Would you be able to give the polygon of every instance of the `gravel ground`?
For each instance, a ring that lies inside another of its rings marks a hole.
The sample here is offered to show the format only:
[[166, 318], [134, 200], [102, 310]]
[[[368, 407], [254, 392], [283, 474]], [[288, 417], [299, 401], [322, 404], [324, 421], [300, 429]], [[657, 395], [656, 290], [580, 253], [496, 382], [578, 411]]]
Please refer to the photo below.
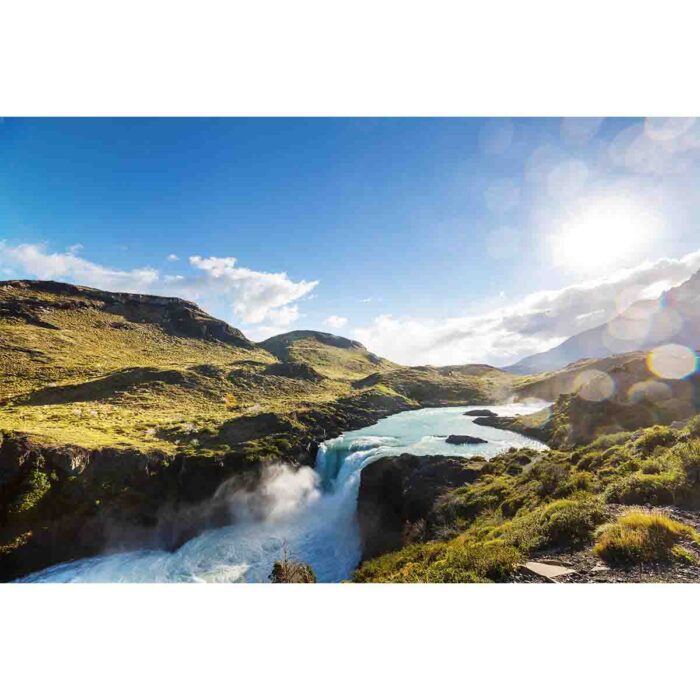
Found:
[[[573, 552], [553, 551], [541, 552], [531, 556], [529, 561], [560, 566], [575, 570], [575, 574], [559, 577], [555, 581], [563, 583], [700, 583], [700, 565], [674, 562], [625, 567], [612, 567], [606, 564], [590, 548]], [[642, 510], [652, 513], [663, 514], [693, 526], [700, 531], [700, 513], [683, 510], [673, 506], [661, 507], [646, 507], [611, 506], [611, 514], [617, 516], [628, 510]], [[521, 569], [513, 576], [513, 581], [525, 583], [543, 582], [542, 578], [528, 571]], [[700, 546], [694, 543], [684, 542], [684, 546], [694, 551], [700, 562]]]

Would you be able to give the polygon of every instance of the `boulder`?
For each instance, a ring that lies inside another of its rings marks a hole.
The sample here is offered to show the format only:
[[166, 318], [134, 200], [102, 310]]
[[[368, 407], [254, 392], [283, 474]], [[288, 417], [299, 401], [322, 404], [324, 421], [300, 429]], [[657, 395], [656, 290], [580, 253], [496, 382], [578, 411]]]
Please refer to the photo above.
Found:
[[448, 436], [445, 441], [449, 444], [457, 445], [472, 444], [484, 444], [488, 442], [486, 440], [481, 438], [467, 435], [453, 435]]
[[575, 570], [559, 565], [540, 562], [530, 561], [522, 565], [522, 570], [531, 575], [545, 581], [553, 582], [562, 577], [566, 577], [577, 573]]
[[496, 417], [497, 415], [495, 412], [488, 409], [472, 409], [464, 413], [465, 416], [486, 417]]

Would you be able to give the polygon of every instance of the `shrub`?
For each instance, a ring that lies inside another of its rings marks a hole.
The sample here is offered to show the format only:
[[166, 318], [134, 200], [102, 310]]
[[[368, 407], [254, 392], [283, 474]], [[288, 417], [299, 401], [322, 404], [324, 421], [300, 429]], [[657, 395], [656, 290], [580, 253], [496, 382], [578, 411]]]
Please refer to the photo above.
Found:
[[444, 558], [437, 561], [429, 567], [425, 574], [424, 582], [445, 583], [476, 582], [482, 581], [499, 582], [508, 580], [514, 569], [522, 559], [522, 555], [515, 547], [498, 542], [474, 543], [463, 544], [458, 542], [449, 547]]
[[694, 528], [662, 515], [646, 513], [642, 511], [631, 511], [619, 517], [617, 521], [600, 529], [597, 535], [594, 551], [603, 559], [612, 564], [629, 564], [664, 561], [671, 559], [674, 555], [673, 548], [683, 538], [699, 539]]
[[681, 498], [686, 486], [684, 476], [678, 469], [656, 473], [635, 473], [614, 482], [606, 489], [605, 499], [610, 502], [632, 505], [665, 505], [674, 503]]
[[567, 490], [571, 493], [574, 493], [578, 491], [583, 491], [592, 492], [595, 490], [596, 482], [595, 476], [588, 472], [581, 472], [575, 471], [569, 479], [566, 485]]
[[667, 426], [658, 425], [644, 430], [641, 435], [634, 443], [635, 449], [641, 454], [647, 456], [652, 454], [657, 447], [667, 447], [673, 445], [677, 437], [677, 432]]
[[303, 562], [291, 560], [286, 557], [275, 562], [269, 578], [272, 583], [316, 583], [316, 577], [311, 566]]
[[388, 553], [364, 563], [353, 573], [353, 581], [358, 582], [409, 582], [415, 580], [414, 576], [423, 571], [434, 561], [444, 555], [448, 544], [440, 542], [424, 544], [415, 543], [395, 552]]
[[539, 507], [524, 515], [517, 517], [494, 530], [493, 535], [500, 538], [524, 551], [530, 551], [553, 546], [574, 547], [586, 544], [591, 541], [595, 528], [605, 521], [606, 515], [604, 507], [596, 498], [582, 496], [578, 498], [560, 499]]
[[603, 452], [599, 450], [591, 450], [582, 455], [578, 460], [577, 465], [578, 469], [582, 470], [593, 471], [597, 469], [603, 462]]
[[499, 542], [482, 543], [462, 540], [458, 538], [448, 543], [415, 544], [365, 563], [356, 571], [353, 578], [354, 582], [435, 583], [463, 583], [496, 582], [508, 580], [514, 569], [522, 559], [522, 554], [512, 546]]
[[451, 492], [445, 507], [451, 508], [458, 518], [471, 519], [485, 511], [494, 509], [513, 491], [513, 480], [509, 477], [489, 475], [471, 485], [458, 488]]
[[629, 440], [631, 433], [629, 432], [618, 432], [599, 436], [589, 444], [589, 449], [600, 450], [605, 450], [611, 447], [623, 444]]
[[24, 478], [16, 495], [10, 504], [8, 511], [13, 515], [21, 515], [33, 510], [38, 507], [51, 488], [51, 482], [48, 474], [38, 466], [31, 469]]
[[700, 440], [693, 440], [686, 443], [679, 443], [669, 450], [663, 455], [661, 460], [662, 466], [670, 469], [675, 468], [679, 469], [684, 473], [689, 484], [693, 486], [700, 484]]
[[696, 415], [688, 421], [685, 430], [688, 435], [693, 438], [700, 438], [700, 415]]

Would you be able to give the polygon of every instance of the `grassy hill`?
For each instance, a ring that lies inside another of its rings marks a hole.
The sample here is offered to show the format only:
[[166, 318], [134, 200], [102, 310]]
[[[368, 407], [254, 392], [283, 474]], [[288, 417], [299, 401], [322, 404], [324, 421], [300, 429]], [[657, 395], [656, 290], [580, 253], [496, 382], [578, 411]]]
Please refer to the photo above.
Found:
[[0, 285], [0, 430], [24, 431], [49, 441], [91, 447], [113, 446], [174, 451], [188, 446], [194, 449], [217, 434], [221, 426], [235, 418], [269, 412], [286, 413], [298, 408], [301, 403], [324, 403], [350, 393], [349, 385], [282, 366], [274, 356], [250, 341], [237, 330], [201, 311], [196, 305], [181, 300], [142, 295], [119, 294], [49, 282], [7, 282]]
[[493, 401], [507, 374], [482, 366], [443, 368], [403, 368], [375, 355], [353, 340], [311, 331], [298, 331], [274, 337], [258, 345], [248, 340], [240, 331], [206, 314], [194, 304], [179, 299], [109, 292], [53, 282], [13, 281], [0, 284], [0, 431], [27, 433], [44, 443], [75, 445], [88, 448], [113, 447], [195, 453], [224, 452], [236, 445], [277, 435], [302, 434], [309, 419], [318, 423], [318, 411], [333, 411], [340, 400], [380, 406], [389, 398], [406, 407], [449, 403]]
[[398, 365], [371, 353], [359, 342], [331, 334], [315, 331], [301, 330], [273, 336], [259, 345], [282, 362], [300, 362], [310, 366], [323, 376], [334, 379], [353, 380], [361, 378], [378, 371], [397, 367]]
[[484, 404], [505, 401], [512, 395], [521, 378], [515, 378], [503, 371], [487, 365], [473, 365], [465, 365], [438, 367], [428, 366], [392, 368], [372, 374], [353, 383], [357, 388], [381, 387], [409, 398], [425, 406], [434, 406], [465, 403], [479, 403]]

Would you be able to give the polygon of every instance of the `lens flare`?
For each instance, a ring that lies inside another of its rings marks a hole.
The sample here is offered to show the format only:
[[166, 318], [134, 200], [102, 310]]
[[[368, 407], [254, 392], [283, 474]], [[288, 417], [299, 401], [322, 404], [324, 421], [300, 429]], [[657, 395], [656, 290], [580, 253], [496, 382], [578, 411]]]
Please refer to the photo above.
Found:
[[628, 391], [628, 398], [630, 402], [635, 403], [646, 400], [651, 402], [660, 403], [668, 400], [672, 398], [672, 390], [666, 383], [656, 380], [645, 380], [647, 381], [638, 382], [632, 385]]
[[611, 398], [615, 390], [615, 381], [605, 372], [597, 370], [585, 370], [578, 375], [574, 382], [574, 391], [582, 398], [588, 401], [599, 402]]
[[698, 365], [698, 357], [695, 351], [685, 346], [676, 344], [670, 344], [657, 347], [647, 355], [647, 366], [656, 376], [667, 379], [684, 379], [697, 371]]

